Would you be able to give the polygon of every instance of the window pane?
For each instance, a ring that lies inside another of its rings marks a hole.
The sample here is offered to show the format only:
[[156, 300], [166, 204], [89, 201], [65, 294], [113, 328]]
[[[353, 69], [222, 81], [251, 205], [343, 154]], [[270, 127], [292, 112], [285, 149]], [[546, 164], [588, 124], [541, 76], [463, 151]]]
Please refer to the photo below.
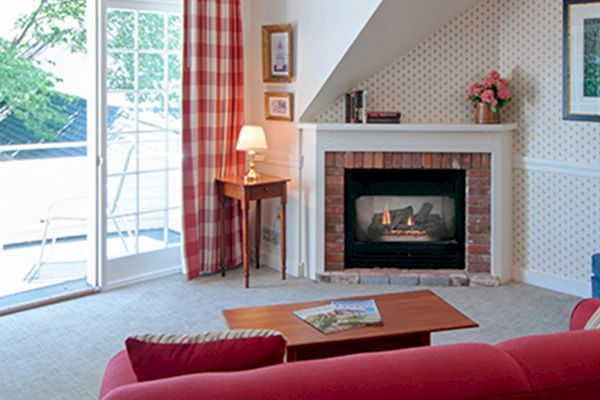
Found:
[[166, 128], [166, 122], [164, 104], [164, 96], [157, 92], [148, 92], [139, 94], [139, 103], [138, 107], [139, 112], [138, 116], [139, 120], [139, 131], [154, 131], [161, 130]]
[[182, 67], [181, 61], [181, 57], [177, 55], [171, 54], [168, 57], [168, 74], [169, 90], [176, 90], [180, 89], [181, 85]]
[[139, 170], [144, 171], [162, 169], [166, 169], [167, 153], [165, 138], [166, 132], [148, 132], [148, 133], [139, 133], [140, 148], [139, 153]]
[[174, 207], [180, 207], [182, 200], [182, 191], [181, 187], [182, 183], [181, 169], [174, 171], [169, 171], [169, 205], [168, 203], [169, 208]]
[[165, 71], [164, 70], [164, 57], [160, 54], [139, 54], [138, 77], [138, 89], [160, 89], [164, 88]]
[[141, 214], [139, 217], [140, 221], [139, 250], [140, 253], [162, 249], [166, 247], [164, 239], [165, 217], [165, 212], [157, 212], [153, 213]]
[[177, 245], [181, 243], [181, 209], [175, 210], [170, 210], [168, 214], [169, 218], [168, 228], [169, 232], [168, 238], [169, 246], [173, 246]]
[[178, 246], [181, 240], [181, 149], [181, 103], [182, 65], [180, 52], [182, 45], [182, 16], [152, 11], [134, 11], [110, 10], [108, 14], [108, 54], [107, 143], [107, 158], [108, 248], [109, 258]]
[[163, 50], [165, 46], [164, 39], [164, 17], [162, 14], [141, 12], [139, 15], [139, 48], [146, 50]]
[[134, 49], [134, 21], [135, 17], [133, 11], [113, 10], [109, 10], [107, 16], [107, 47], [113, 49]]
[[168, 42], [169, 40], [168, 49], [171, 50], [180, 50], [182, 41], [181, 39], [182, 33], [182, 23], [180, 15], [170, 15], [168, 18]]
[[120, 53], [108, 52], [108, 69], [107, 71], [108, 89], [114, 89], [129, 90], [134, 89], [134, 55], [131, 53]]
[[107, 141], [107, 171], [108, 175], [129, 172], [135, 172], [136, 168], [135, 135], [131, 134], [121, 135], [109, 134]]
[[169, 93], [168, 106], [168, 116], [169, 130], [176, 132], [181, 132], [182, 127], [181, 112], [181, 95], [178, 91]]
[[181, 147], [180, 134], [172, 132], [168, 132], [168, 168], [181, 168], [182, 158], [181, 151]]
[[107, 96], [107, 130], [109, 133], [116, 132], [135, 132], [137, 129], [135, 103], [135, 96], [133, 92], [125, 93], [121, 93], [109, 92]]
[[165, 184], [166, 172], [160, 172], [156, 173], [144, 173], [139, 175], [140, 183], [140, 211], [148, 211], [159, 210], [165, 208], [165, 193], [166, 189]]
[[135, 216], [125, 217], [119, 216], [109, 217], [107, 220], [107, 258], [112, 259], [129, 255], [136, 253], [136, 220]]
[[137, 192], [136, 175], [121, 175], [119, 176], [109, 176], [107, 179], [107, 214], [109, 218], [116, 215], [131, 213], [136, 212], [136, 196]]

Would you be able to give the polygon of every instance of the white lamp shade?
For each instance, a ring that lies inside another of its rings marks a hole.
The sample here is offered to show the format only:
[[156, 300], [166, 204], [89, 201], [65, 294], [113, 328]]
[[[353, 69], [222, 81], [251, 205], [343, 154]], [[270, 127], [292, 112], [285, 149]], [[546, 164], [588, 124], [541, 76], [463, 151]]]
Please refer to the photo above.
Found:
[[267, 143], [265, 134], [263, 128], [259, 126], [245, 125], [241, 129], [236, 148], [236, 150], [240, 151], [257, 150], [267, 150]]

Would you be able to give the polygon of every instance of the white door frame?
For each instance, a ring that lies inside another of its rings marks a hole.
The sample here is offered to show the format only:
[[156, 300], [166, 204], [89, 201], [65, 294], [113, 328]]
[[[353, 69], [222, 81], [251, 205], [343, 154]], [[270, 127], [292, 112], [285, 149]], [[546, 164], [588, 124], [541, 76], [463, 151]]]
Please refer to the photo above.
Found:
[[105, 103], [103, 85], [105, 78], [105, 67], [103, 47], [103, 34], [105, 21], [102, 4], [102, 0], [88, 0], [87, 9], [87, 40], [89, 59], [89, 78], [90, 85], [87, 103], [87, 144], [90, 182], [89, 195], [92, 200], [88, 218], [88, 235], [89, 251], [87, 273], [86, 279], [89, 285], [96, 288], [102, 288], [105, 254], [104, 243], [102, 238], [105, 227], [102, 211], [105, 206], [104, 188], [102, 183], [105, 169], [103, 161], [104, 153], [103, 145], [104, 141], [104, 133], [105, 107], [100, 106]]
[[101, 162], [107, 159], [107, 128], [105, 123], [107, 114], [107, 76], [106, 17], [108, 8], [118, 8], [136, 10], [182, 13], [183, 5], [183, 0], [94, 0], [97, 4], [96, 15], [97, 36], [96, 40], [97, 48], [96, 68], [98, 80], [96, 84], [97, 96], [97, 133], [96, 150], [100, 160], [97, 175], [96, 185], [97, 205], [95, 212], [97, 239], [95, 259], [97, 260], [97, 283], [102, 288], [110, 288], [170, 274], [182, 272], [180, 247], [176, 247], [122, 257], [108, 260], [107, 249], [107, 206], [108, 202], [106, 189], [107, 177], [107, 162]]

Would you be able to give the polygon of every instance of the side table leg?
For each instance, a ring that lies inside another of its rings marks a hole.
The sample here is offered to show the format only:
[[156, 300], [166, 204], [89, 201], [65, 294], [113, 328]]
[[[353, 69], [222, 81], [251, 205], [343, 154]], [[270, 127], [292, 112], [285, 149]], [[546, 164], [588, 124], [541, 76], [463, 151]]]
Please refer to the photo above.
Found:
[[260, 256], [261, 234], [261, 200], [256, 200], [256, 212], [255, 219], [256, 217], [255, 226], [255, 248], [256, 264], [256, 268], [259, 269], [260, 267]]
[[281, 198], [281, 241], [280, 245], [281, 251], [281, 268], [282, 280], [286, 280], [286, 197], [287, 197], [285, 192]]
[[250, 251], [249, 242], [249, 202], [245, 198], [242, 202], [242, 240], [243, 260], [244, 280], [245, 284], [245, 288], [249, 288], [249, 249]]

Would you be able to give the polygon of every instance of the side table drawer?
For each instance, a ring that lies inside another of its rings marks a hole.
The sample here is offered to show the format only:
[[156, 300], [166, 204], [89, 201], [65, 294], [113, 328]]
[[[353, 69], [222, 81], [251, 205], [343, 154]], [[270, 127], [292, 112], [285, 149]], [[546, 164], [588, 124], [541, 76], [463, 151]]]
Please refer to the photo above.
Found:
[[271, 184], [269, 185], [260, 185], [248, 187], [246, 188], [249, 201], [250, 200], [255, 200], [266, 199], [275, 197], [279, 197], [283, 194], [284, 190], [284, 184]]

